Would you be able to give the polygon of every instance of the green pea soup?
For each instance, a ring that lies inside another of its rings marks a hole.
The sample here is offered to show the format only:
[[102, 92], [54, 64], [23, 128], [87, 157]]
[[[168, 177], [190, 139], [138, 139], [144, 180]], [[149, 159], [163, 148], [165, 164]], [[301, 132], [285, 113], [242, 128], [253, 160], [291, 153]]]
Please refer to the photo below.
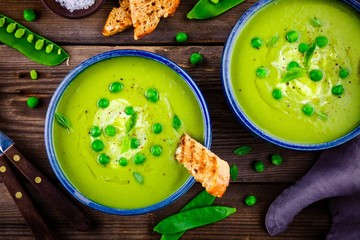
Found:
[[186, 169], [174, 159], [174, 155], [181, 136], [185, 132], [202, 142], [204, 138], [204, 122], [201, 110], [196, 98], [191, 90], [181, 77], [173, 70], [165, 65], [150, 59], [132, 56], [123, 56], [104, 60], [92, 65], [78, 75], [67, 87], [56, 108], [56, 114], [65, 117], [62, 121], [55, 121], [53, 127], [53, 141], [57, 159], [62, 170], [69, 181], [79, 192], [92, 201], [104, 206], [121, 209], [133, 209], [146, 207], [157, 203], [168, 197], [178, 189], [188, 180], [190, 176]]
[[233, 91], [241, 108], [251, 121], [261, 129], [274, 137], [298, 144], [316, 144], [331, 141], [347, 134], [360, 125], [360, 46], [358, 42], [360, 38], [360, 14], [342, 1], [316, 0], [276, 0], [267, 4], [254, 14], [244, 25], [234, 45], [231, 57], [230, 74]]

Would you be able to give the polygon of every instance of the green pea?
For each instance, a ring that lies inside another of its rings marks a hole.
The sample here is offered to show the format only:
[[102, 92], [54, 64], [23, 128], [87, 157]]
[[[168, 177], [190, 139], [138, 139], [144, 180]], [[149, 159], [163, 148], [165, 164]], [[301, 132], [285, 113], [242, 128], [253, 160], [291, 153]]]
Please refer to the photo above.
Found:
[[149, 88], [145, 93], [146, 98], [150, 101], [155, 103], [156, 102], [159, 100], [159, 95], [158, 91], [154, 88]]
[[282, 91], [279, 89], [274, 89], [272, 93], [273, 98], [277, 100], [281, 99], [282, 97]]
[[37, 50], [41, 50], [43, 48], [44, 44], [44, 40], [42, 39], [40, 39], [36, 41], [35, 45], [35, 49]]
[[162, 147], [159, 145], [155, 145], [151, 147], [150, 151], [152, 155], [156, 156], [160, 156], [162, 153]]
[[98, 160], [100, 164], [105, 165], [109, 163], [110, 161], [110, 157], [103, 153], [98, 156]]
[[254, 48], [258, 49], [262, 46], [263, 42], [261, 38], [257, 37], [256, 37], [252, 39], [251, 42], [251, 46]]
[[155, 123], [154, 125], [153, 123], [152, 130], [155, 134], [158, 134], [162, 132], [162, 128], [163, 128], [161, 124], [159, 123]]
[[323, 72], [319, 69], [314, 69], [309, 72], [309, 76], [312, 81], [320, 81], [323, 77]]
[[140, 144], [138, 139], [134, 137], [132, 139], [131, 137], [130, 143], [130, 147], [133, 149], [137, 149], [138, 148]]
[[105, 127], [105, 134], [110, 137], [112, 137], [116, 135], [116, 128], [114, 126], [110, 125], [109, 125]]
[[272, 154], [271, 157], [271, 161], [273, 165], [277, 166], [282, 164], [283, 160], [281, 156], [282, 155], [276, 154]]
[[265, 166], [263, 162], [261, 161], [255, 161], [253, 166], [255, 171], [259, 173], [263, 172], [265, 170]]
[[190, 63], [194, 65], [196, 65], [202, 62], [203, 61], [203, 57], [201, 53], [195, 52], [196, 53], [192, 53], [190, 56]]
[[128, 162], [128, 160], [126, 158], [122, 157], [121, 159], [120, 157], [119, 164], [122, 166], [127, 166]]
[[288, 64], [287, 69], [288, 70], [295, 68], [299, 68], [300, 67], [299, 63], [295, 61], [292, 61]]
[[99, 152], [103, 150], [105, 146], [105, 144], [99, 139], [97, 139], [93, 141], [91, 145], [93, 150], [97, 152]]
[[269, 72], [270, 71], [266, 68], [264, 67], [260, 67], [256, 69], [256, 76], [259, 78], [264, 78], [268, 76]]
[[53, 51], [54, 45], [53, 44], [49, 44], [49, 46], [48, 44], [45, 50], [46, 53], [51, 53]]
[[315, 110], [313, 106], [310, 104], [308, 103], [304, 105], [302, 109], [303, 113], [308, 116], [312, 116], [315, 112]]
[[100, 98], [97, 104], [98, 107], [103, 108], [103, 109], [108, 107], [109, 105], [109, 100], [105, 98], [101, 98], [101, 100]]
[[25, 20], [30, 22], [35, 20], [36, 18], [36, 12], [32, 9], [25, 9], [23, 13], [23, 16]]
[[7, 26], [6, 30], [9, 34], [10, 33], [14, 32], [16, 28], [16, 24], [15, 23], [11, 23]]
[[348, 78], [349, 72], [347, 68], [343, 68], [343, 66], [340, 70], [339, 74], [340, 78], [345, 79], [347, 76]]
[[336, 95], [334, 96], [339, 96], [343, 94], [345, 89], [344, 88], [342, 85], [337, 85], [333, 87], [332, 88], [332, 94]]
[[138, 165], [143, 163], [146, 159], [146, 156], [144, 154], [140, 153], [136, 153], [133, 158], [134, 163]]
[[287, 31], [286, 38], [289, 43], [293, 43], [297, 41], [299, 37], [299, 35], [297, 31], [289, 31], [288, 33]]
[[101, 134], [101, 130], [98, 126], [94, 126], [92, 127], [91, 127], [90, 131], [90, 135], [93, 137], [99, 137]]
[[183, 32], [180, 32], [176, 34], [176, 41], [180, 43], [187, 41], [188, 37], [187, 33]]
[[257, 202], [257, 198], [253, 195], [249, 195], [247, 196], [246, 196], [244, 201], [247, 206], [252, 206], [256, 204]]
[[182, 123], [180, 119], [177, 115], [174, 115], [172, 124], [174, 129], [179, 130], [182, 124]]
[[300, 43], [298, 47], [298, 49], [301, 53], [305, 53], [309, 48], [309, 44], [305, 43]]
[[322, 48], [328, 45], [328, 38], [324, 36], [320, 36], [316, 38], [316, 43], [318, 47]]
[[118, 82], [114, 82], [110, 84], [109, 87], [110, 92], [115, 93], [120, 92], [123, 88], [124, 87], [122, 83]]
[[29, 97], [27, 100], [27, 105], [29, 108], [33, 108], [37, 107], [40, 101], [39, 98], [32, 96], [33, 97]]
[[3, 27], [4, 26], [6, 21], [5, 22], [5, 18], [0, 18], [0, 27]]
[[124, 111], [126, 115], [130, 116], [134, 114], [135, 112], [132, 106], [128, 106], [124, 108], [126, 109]]
[[34, 80], [38, 79], [38, 74], [36, 70], [31, 70], [30, 73], [30, 77], [33, 81]]
[[27, 40], [29, 43], [33, 43], [32, 42], [34, 39], [34, 35], [33, 34], [29, 34], [27, 38]]
[[16, 30], [15, 34], [15, 38], [18, 38], [19, 39], [23, 37], [25, 33], [25, 29], [21, 28], [20, 28]]

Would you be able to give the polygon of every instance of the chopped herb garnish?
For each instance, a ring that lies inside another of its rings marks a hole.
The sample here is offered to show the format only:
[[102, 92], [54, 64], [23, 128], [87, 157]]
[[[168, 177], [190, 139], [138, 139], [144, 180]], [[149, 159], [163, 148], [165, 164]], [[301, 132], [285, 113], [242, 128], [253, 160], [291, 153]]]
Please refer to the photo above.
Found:
[[319, 19], [315, 17], [311, 19], [310, 20], [310, 24], [314, 27], [320, 27], [322, 25]]
[[230, 174], [232, 181], [236, 181], [238, 174], [238, 167], [234, 164], [232, 164], [230, 168]]
[[252, 148], [248, 146], [242, 146], [234, 150], [234, 153], [239, 156], [243, 156], [251, 152], [252, 150]]
[[307, 69], [309, 67], [309, 63], [313, 55], [316, 48], [316, 41], [314, 41], [309, 47], [307, 51], [305, 53], [304, 61], [304, 65]]
[[132, 114], [128, 120], [127, 120], [125, 124], [126, 128], [126, 133], [129, 134], [135, 126], [136, 124], [137, 118], [137, 114], [135, 113], [137, 112], [133, 113], [133, 116]]
[[293, 67], [295, 68], [292, 68], [288, 71], [286, 73], [282, 79], [281, 82], [284, 83], [288, 82], [292, 80], [297, 79], [305, 75], [306, 74], [306, 70], [302, 68], [298, 67]]
[[144, 182], [144, 177], [139, 173], [135, 171], [133, 173], [134, 178], [136, 181], [137, 182], [140, 184], [143, 184]]
[[60, 113], [55, 113], [55, 119], [58, 124], [64, 128], [69, 132], [71, 131], [71, 123], [69, 119], [67, 117]]
[[278, 34], [277, 34], [273, 36], [266, 42], [266, 46], [269, 48], [271, 48], [275, 47], [278, 42], [279, 38]]

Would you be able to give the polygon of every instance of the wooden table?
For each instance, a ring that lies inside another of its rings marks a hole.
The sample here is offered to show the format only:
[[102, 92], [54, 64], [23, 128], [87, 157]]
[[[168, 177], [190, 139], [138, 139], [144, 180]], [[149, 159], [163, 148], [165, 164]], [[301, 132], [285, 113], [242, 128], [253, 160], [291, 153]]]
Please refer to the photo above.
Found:
[[[322, 201], [308, 207], [297, 216], [286, 232], [274, 238], [268, 235], [264, 226], [264, 218], [270, 204], [284, 189], [293, 184], [309, 170], [319, 155], [319, 152], [302, 152], [284, 149], [268, 143], [254, 136], [237, 121], [228, 106], [222, 90], [220, 75], [220, 64], [223, 47], [229, 33], [238, 19], [256, 0], [249, 0], [215, 19], [200, 21], [186, 19], [186, 14], [196, 4], [196, 0], [182, 1], [175, 15], [167, 19], [162, 19], [156, 30], [150, 35], [138, 41], [133, 40], [133, 31], [129, 30], [111, 37], [103, 37], [101, 31], [110, 9], [118, 4], [116, 0], [108, 0], [99, 11], [89, 17], [75, 20], [62, 18], [49, 10], [38, 0], [17, 1], [11, 0], [0, 0], [0, 12], [18, 21], [37, 33], [46, 37], [64, 47], [71, 55], [69, 65], [63, 64], [56, 67], [47, 67], [33, 62], [8, 46], [0, 45], [0, 129], [15, 141], [24, 154], [54, 182], [60, 186], [50, 166], [46, 155], [44, 143], [44, 121], [48, 105], [53, 92], [66, 74], [79, 63], [96, 54], [113, 49], [139, 49], [154, 52], [170, 59], [185, 69], [192, 77], [202, 91], [209, 107], [213, 131], [212, 150], [231, 164], [236, 164], [240, 170], [237, 182], [231, 182], [224, 197], [216, 200], [216, 204], [236, 207], [238, 212], [221, 222], [189, 231], [184, 235], [182, 239], [284, 239], [289, 240], [324, 239], [330, 228], [331, 219], [326, 200]], [[202, 189], [200, 184], [195, 184], [186, 194], [173, 204], [155, 212], [138, 216], [120, 216], [107, 214], [82, 206], [95, 224], [89, 232], [79, 232], [71, 228], [67, 221], [35, 193], [35, 197], [42, 211], [57, 234], [63, 239], [159, 239], [159, 235], [151, 230], [156, 223], [165, 217], [176, 212]], [[32, 235], [17, 207], [12, 200], [3, 183], [0, 182], [0, 239], [33, 239]], [[27, 22], [21, 17], [25, 8], [31, 8], [37, 11], [38, 19], [34, 22]], [[189, 57], [192, 52], [202, 52], [205, 61], [196, 67], [189, 63]], [[250, 146], [254, 149], [250, 154], [240, 157], [233, 153], [233, 149], [245, 145]], [[269, 161], [269, 154], [280, 153], [284, 159], [283, 165], [275, 167]], [[29, 96], [38, 96], [42, 103], [35, 109], [27, 108], [26, 101]], [[265, 173], [256, 173], [252, 168], [252, 163], [256, 160], [264, 160], [266, 167]], [[244, 197], [249, 194], [257, 195], [258, 203], [250, 208], [244, 204]], [[188, 32], [189, 38], [186, 43], [180, 44], [175, 41], [175, 34], [180, 31]], [[28, 72], [35, 68], [41, 76], [35, 81], [30, 79]]]

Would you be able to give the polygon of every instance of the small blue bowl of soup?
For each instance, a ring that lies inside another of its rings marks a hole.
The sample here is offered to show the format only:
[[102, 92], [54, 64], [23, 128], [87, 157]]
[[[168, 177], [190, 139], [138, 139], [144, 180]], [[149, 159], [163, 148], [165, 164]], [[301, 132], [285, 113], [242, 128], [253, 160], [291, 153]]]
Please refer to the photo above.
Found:
[[360, 35], [360, 3], [356, 1], [318, 0], [260, 0], [244, 13], [235, 25], [228, 38], [223, 51], [221, 73], [224, 92], [230, 107], [238, 120], [254, 134], [270, 142], [285, 148], [300, 150], [319, 150], [333, 147], [344, 143], [360, 134], [360, 83], [359, 72], [360, 46], [358, 42]]
[[181, 137], [185, 133], [189, 134], [209, 148], [211, 144], [211, 125], [207, 105], [198, 87], [188, 74], [175, 63], [159, 55], [149, 52], [137, 50], [114, 50], [97, 55], [80, 64], [67, 75], [56, 90], [51, 100], [46, 117], [45, 134], [46, 149], [52, 167], [56, 175], [65, 188], [78, 200], [89, 207], [111, 214], [130, 215], [142, 214], [154, 211], [173, 202], [189, 190], [195, 181], [185, 168], [175, 160], [174, 155]]

